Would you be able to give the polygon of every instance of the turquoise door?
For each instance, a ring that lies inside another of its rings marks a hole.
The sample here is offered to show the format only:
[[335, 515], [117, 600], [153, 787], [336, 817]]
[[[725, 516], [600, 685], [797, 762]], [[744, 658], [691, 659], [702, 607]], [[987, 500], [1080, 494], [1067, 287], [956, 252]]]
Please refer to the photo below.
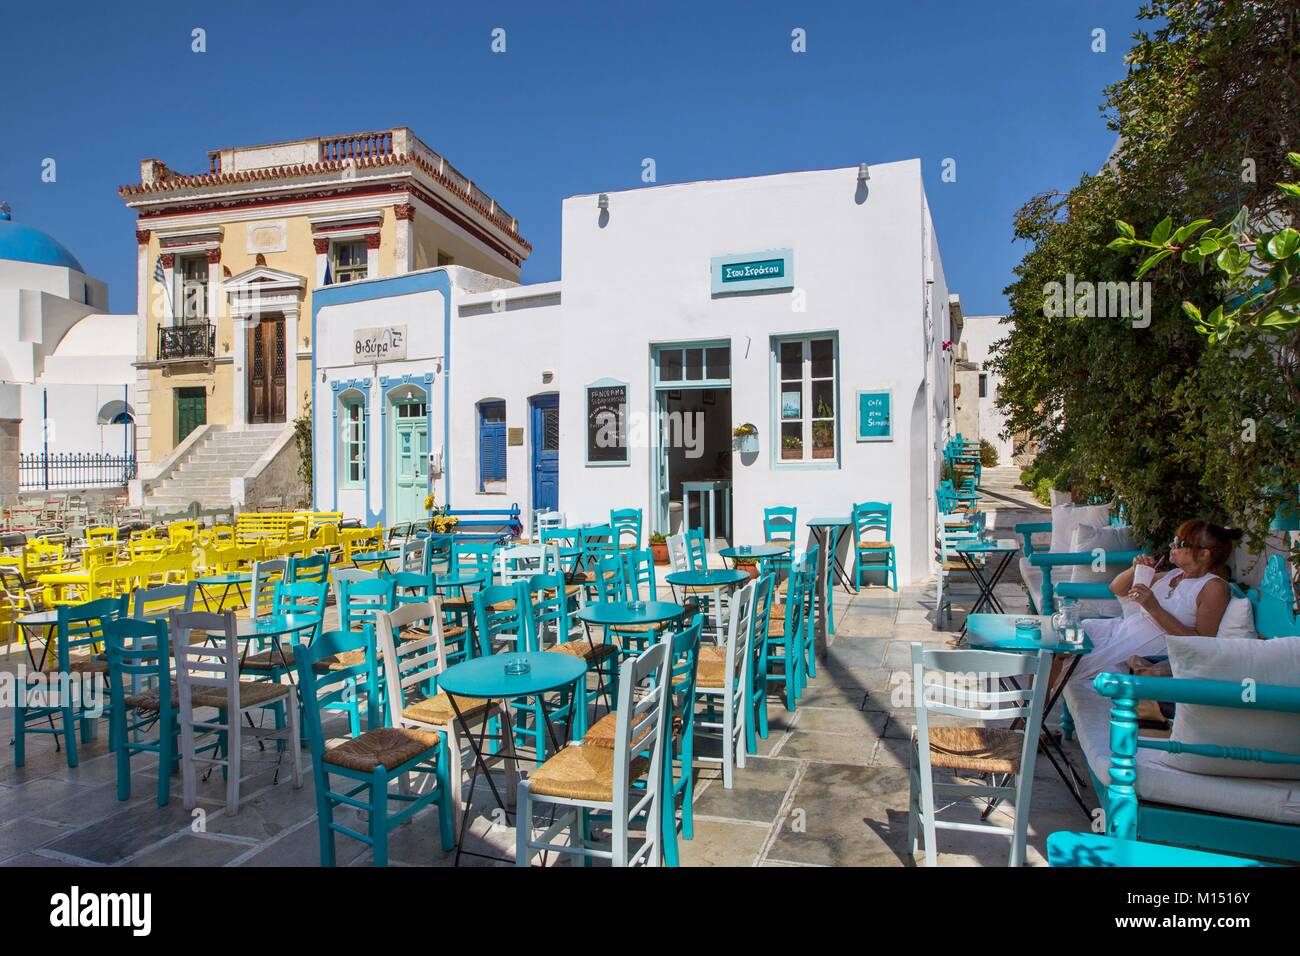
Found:
[[421, 399], [411, 398], [396, 401], [392, 407], [392, 487], [391, 506], [388, 518], [389, 525], [425, 519], [424, 500], [428, 492], [428, 464], [429, 441], [426, 403]]

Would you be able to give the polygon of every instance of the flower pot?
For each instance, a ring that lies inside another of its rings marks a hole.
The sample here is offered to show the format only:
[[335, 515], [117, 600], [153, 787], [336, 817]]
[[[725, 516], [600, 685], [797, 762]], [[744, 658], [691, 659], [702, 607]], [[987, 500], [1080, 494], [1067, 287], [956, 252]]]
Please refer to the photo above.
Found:
[[737, 563], [736, 569], [747, 573], [752, 581], [758, 579], [759, 570], [756, 563], [748, 562], [750, 563]]
[[651, 542], [651, 548], [654, 565], [668, 565], [670, 560], [667, 543], [666, 542]]
[[735, 446], [737, 451], [743, 453], [752, 453], [757, 452], [759, 447], [757, 434], [746, 434], [748, 435], [737, 436], [735, 440]]

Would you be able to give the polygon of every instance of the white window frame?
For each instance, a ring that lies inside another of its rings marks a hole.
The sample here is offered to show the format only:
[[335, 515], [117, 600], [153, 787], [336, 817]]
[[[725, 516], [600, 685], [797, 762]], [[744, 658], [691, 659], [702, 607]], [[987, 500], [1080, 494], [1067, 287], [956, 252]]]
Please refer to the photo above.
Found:
[[[367, 458], [369, 411], [364, 393], [349, 391], [339, 397], [343, 422], [340, 432], [340, 467], [339, 484], [341, 488], [354, 489], [365, 487], [367, 478]], [[357, 464], [357, 477], [352, 476], [352, 465]], [[359, 415], [354, 419], [352, 413], [353, 409], [359, 410]]]
[[[773, 336], [771, 344], [772, 372], [772, 460], [776, 467], [803, 467], [838, 468], [840, 459], [841, 429], [841, 415], [838, 334], [834, 332], [818, 332], [795, 335]], [[785, 419], [782, 403], [785, 383], [794, 379], [783, 379], [781, 356], [783, 346], [798, 342], [802, 348], [800, 376], [800, 414], [798, 418]], [[831, 421], [833, 429], [833, 454], [826, 458], [813, 458], [813, 432], [815, 422]], [[813, 341], [830, 341], [832, 350], [832, 368], [830, 376], [812, 377], [812, 345]], [[830, 417], [813, 415], [813, 382], [830, 381], [833, 395], [833, 413]], [[800, 458], [784, 457], [784, 425], [794, 421], [800, 421], [802, 446]]]

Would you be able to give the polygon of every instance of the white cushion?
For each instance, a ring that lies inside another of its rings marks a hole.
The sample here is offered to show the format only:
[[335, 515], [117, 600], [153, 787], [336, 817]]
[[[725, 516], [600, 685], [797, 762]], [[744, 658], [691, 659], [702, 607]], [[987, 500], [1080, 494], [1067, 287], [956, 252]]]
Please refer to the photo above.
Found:
[[[1300, 637], [1276, 638], [1272, 640], [1170, 636], [1167, 641], [1173, 677], [1225, 681], [1242, 685], [1244, 695], [1247, 681], [1300, 688]], [[1276, 751], [1300, 755], [1300, 714], [1271, 712], [1253, 708], [1228, 708], [1178, 703], [1171, 737], [1174, 741]], [[1278, 764], [1207, 757], [1185, 753], [1167, 755], [1165, 763], [1194, 773], [1231, 776], [1300, 779], [1300, 764]]]
[[1027, 557], [1021, 556], [1018, 561], [1021, 578], [1030, 594], [1036, 608], [1041, 604], [1042, 582], [1042, 570], [1032, 565]]
[[[1075, 528], [1068, 551], [1074, 552], [1092, 552], [1099, 549], [1109, 553], [1136, 550], [1131, 526], [1120, 526], [1080, 524]], [[1098, 583], [1109, 584], [1120, 571], [1114, 566], [1104, 567], [1099, 571], [1094, 571], [1091, 563], [1084, 565], [1076, 565], [1070, 568], [1071, 575], [1069, 579], [1072, 583]]]
[[[1137, 793], [1142, 801], [1300, 826], [1300, 787], [1290, 780], [1211, 776], [1193, 773], [1166, 765], [1163, 752], [1139, 747], [1137, 754]], [[1071, 681], [1066, 688], [1064, 697], [1074, 722], [1077, 739], [1091, 769], [1103, 788], [1109, 784], [1110, 744], [1110, 700], [1097, 693], [1089, 681]]]
[[1109, 505], [1088, 506], [1063, 504], [1052, 507], [1052, 530], [1049, 550], [1055, 554], [1069, 551], [1075, 528], [1082, 524], [1098, 527], [1108, 525], [1109, 521]]
[[1250, 601], [1244, 598], [1232, 597], [1221, 619], [1217, 633], [1218, 638], [1250, 639], [1254, 640], [1259, 638], [1254, 626], [1253, 609]]

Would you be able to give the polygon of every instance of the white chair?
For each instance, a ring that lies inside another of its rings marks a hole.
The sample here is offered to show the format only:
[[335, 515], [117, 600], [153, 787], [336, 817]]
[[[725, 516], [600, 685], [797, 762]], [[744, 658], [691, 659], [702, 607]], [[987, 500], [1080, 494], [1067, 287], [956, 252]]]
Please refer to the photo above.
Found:
[[526, 581], [535, 575], [556, 573], [559, 566], [559, 552], [557, 544], [522, 544], [502, 548], [493, 553], [495, 579], [502, 585], [510, 585], [520, 580]]
[[701, 646], [697, 672], [696, 697], [721, 710], [721, 721], [710, 721], [697, 714], [695, 727], [720, 732], [722, 739], [722, 757], [696, 755], [696, 760], [721, 764], [725, 789], [733, 789], [733, 766], [745, 767], [745, 750], [744, 735], [748, 712], [747, 695], [752, 629], [750, 625], [757, 582], [751, 581], [731, 597], [729, 622], [720, 645]]
[[[613, 866], [661, 866], [661, 808], [665, 731], [669, 710], [664, 689], [669, 665], [669, 641], [662, 641], [624, 662], [620, 670], [614, 748], [569, 743], [517, 785], [516, 866], [530, 866], [534, 854], [539, 851], [610, 860]], [[589, 817], [592, 812], [610, 815], [611, 842], [608, 849], [589, 846]], [[539, 835], [532, 834], [535, 810], [559, 810]], [[644, 825], [644, 841], [633, 851], [629, 832], [634, 824]], [[552, 842], [566, 829], [570, 832], [567, 846]]]
[[354, 568], [337, 568], [331, 570], [330, 574], [332, 591], [337, 594], [339, 582], [344, 581], [353, 582], [375, 580], [379, 575], [377, 571]]
[[254, 562], [252, 570], [252, 579], [249, 604], [246, 613], [251, 619], [271, 614], [274, 606], [275, 585], [285, 579], [288, 571], [288, 561], [284, 559], [268, 559]]
[[[1020, 867], [1024, 863], [1033, 774], [1052, 657], [1046, 650], [1035, 654], [972, 650], [927, 650], [919, 643], [911, 643], [912, 683], [917, 724], [913, 730], [909, 798], [909, 848], [914, 857], [918, 851], [918, 833], [924, 833], [925, 866], [938, 866], [937, 829], [995, 833], [1012, 838], [1008, 865]], [[937, 820], [936, 797], [942, 798], [945, 808], [957, 800], [971, 798], [1010, 799], [1014, 808], [1014, 826]], [[1023, 729], [1016, 730], [986, 726], [929, 726], [931, 713], [985, 721], [1023, 719]], [[934, 783], [934, 768], [955, 774], [988, 776], [988, 782], [979, 784]], [[1033, 680], [1029, 687], [1017, 686], [1015, 678]]]
[[541, 541], [541, 532], [545, 530], [563, 527], [565, 522], [565, 515], [557, 511], [550, 511], [546, 512], [533, 512], [533, 520], [532, 541], [537, 542]]
[[[170, 621], [170, 634], [175, 658], [184, 808], [193, 809], [197, 802], [197, 763], [226, 767], [227, 809], [232, 816], [239, 811], [240, 785], [249, 775], [243, 773], [242, 743], [245, 734], [256, 739], [281, 741], [292, 757], [295, 789], [303, 786], [298, 703], [293, 686], [265, 681], [247, 682], [239, 680], [239, 646], [234, 611], [221, 614], [210, 613], [172, 614]], [[279, 706], [287, 717], [284, 728], [256, 726], [251, 719], [245, 725], [244, 714]], [[215, 749], [200, 755], [196, 746], [196, 733], [225, 733], [225, 756]], [[200, 720], [195, 713], [196, 708], [216, 708], [217, 714], [210, 720]]]
[[406, 572], [423, 573], [425, 551], [427, 547], [427, 541], [423, 538], [413, 538], [402, 542], [400, 546], [399, 570]]
[[[446, 667], [445, 638], [440, 597], [432, 601], [406, 604], [391, 612], [381, 612], [376, 615], [377, 648], [384, 675], [388, 712], [392, 726], [411, 729], [430, 729], [445, 736], [456, 826], [465, 810], [462, 788], [462, 750], [466, 746], [449, 695], [436, 689], [437, 678]], [[518, 779], [515, 767], [513, 737], [508, 702], [458, 697], [455, 702], [470, 729], [496, 716], [502, 729], [502, 755], [505, 760], [507, 793], [513, 793]]]
[[686, 571], [690, 569], [689, 559], [683, 534], [675, 534], [668, 537], [667, 542], [671, 568], [672, 572]]

